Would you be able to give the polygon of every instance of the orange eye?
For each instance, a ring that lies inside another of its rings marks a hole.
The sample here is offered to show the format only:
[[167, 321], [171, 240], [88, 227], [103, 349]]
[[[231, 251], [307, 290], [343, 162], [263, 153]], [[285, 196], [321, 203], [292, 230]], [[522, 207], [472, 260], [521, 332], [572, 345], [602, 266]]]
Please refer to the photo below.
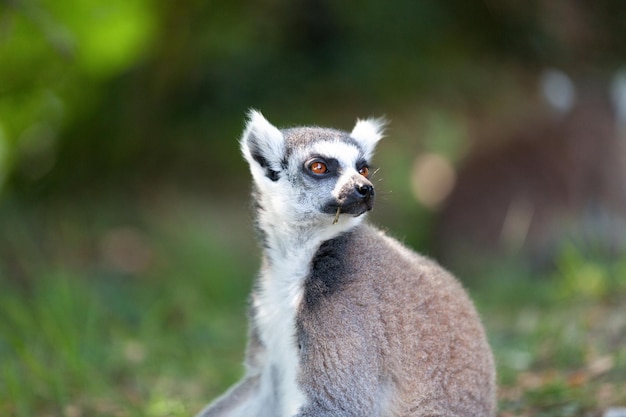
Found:
[[369, 168], [366, 166], [364, 166], [358, 170], [359, 174], [365, 177], [369, 177]]
[[312, 163], [309, 167], [309, 168], [313, 173], [318, 174], [323, 174], [327, 172], [328, 170], [327, 165], [322, 162], [317, 161]]

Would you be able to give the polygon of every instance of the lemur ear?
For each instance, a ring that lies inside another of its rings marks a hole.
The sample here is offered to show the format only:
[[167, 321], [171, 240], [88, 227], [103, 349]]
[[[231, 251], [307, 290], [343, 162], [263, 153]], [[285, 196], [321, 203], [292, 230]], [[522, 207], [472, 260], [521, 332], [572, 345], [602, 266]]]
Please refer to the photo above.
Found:
[[285, 152], [285, 142], [282, 133], [274, 126], [266, 120], [260, 112], [253, 109], [248, 112], [248, 120], [240, 142], [242, 152], [245, 158], [248, 162], [252, 173], [256, 180], [265, 177], [276, 182], [279, 178], [279, 172], [283, 169], [281, 165]]
[[359, 119], [351, 132], [350, 136], [359, 142], [364, 152], [366, 160], [372, 156], [377, 143], [383, 137], [386, 124], [387, 124], [386, 120], [382, 118], [372, 118], [363, 120]]

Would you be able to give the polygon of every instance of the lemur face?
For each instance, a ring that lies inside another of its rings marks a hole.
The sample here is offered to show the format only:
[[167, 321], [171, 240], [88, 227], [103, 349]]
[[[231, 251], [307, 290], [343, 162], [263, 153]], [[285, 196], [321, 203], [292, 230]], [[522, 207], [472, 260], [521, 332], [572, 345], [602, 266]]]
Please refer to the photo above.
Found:
[[[369, 163], [358, 143], [343, 132], [316, 128], [302, 128], [283, 131], [291, 153], [288, 179], [300, 192], [301, 199], [308, 199], [310, 204], [315, 206], [319, 212], [329, 215], [334, 215], [338, 212], [358, 216], [372, 209], [374, 201], [374, 188], [369, 179], [370, 175]], [[313, 143], [306, 144], [311, 136], [317, 138]]]
[[249, 163], [257, 191], [258, 203], [263, 210], [271, 212], [277, 221], [318, 222], [337, 222], [340, 217], [357, 217], [373, 208], [375, 191], [370, 179], [370, 167], [369, 162], [376, 144], [382, 136], [382, 122], [373, 120], [359, 121], [351, 133], [326, 128], [306, 127], [279, 130], [266, 121], [260, 113], [253, 111], [241, 141], [242, 151]]

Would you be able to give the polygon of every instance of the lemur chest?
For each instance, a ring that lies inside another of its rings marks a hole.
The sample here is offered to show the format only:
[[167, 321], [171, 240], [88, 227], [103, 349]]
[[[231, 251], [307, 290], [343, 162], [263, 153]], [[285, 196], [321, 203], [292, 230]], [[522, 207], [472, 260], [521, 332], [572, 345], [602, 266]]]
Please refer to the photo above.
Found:
[[[303, 294], [303, 282], [306, 278], [306, 272], [294, 271], [288, 279], [272, 271], [262, 273], [261, 282], [255, 300], [256, 320], [259, 327], [261, 338], [263, 342], [270, 351], [272, 347], [280, 348], [297, 347], [295, 326], [297, 313], [299, 309]], [[286, 275], [286, 271], [281, 271]]]
[[296, 332], [296, 318], [303, 296], [303, 284], [309, 273], [309, 261], [305, 258], [299, 258], [263, 269], [260, 276], [260, 283], [254, 298], [255, 321], [258, 328], [261, 339], [267, 350], [267, 362], [265, 366], [267, 372], [272, 373], [272, 379], [279, 396], [283, 415], [293, 415], [304, 402], [304, 396], [298, 387], [297, 380], [299, 369], [299, 350]]

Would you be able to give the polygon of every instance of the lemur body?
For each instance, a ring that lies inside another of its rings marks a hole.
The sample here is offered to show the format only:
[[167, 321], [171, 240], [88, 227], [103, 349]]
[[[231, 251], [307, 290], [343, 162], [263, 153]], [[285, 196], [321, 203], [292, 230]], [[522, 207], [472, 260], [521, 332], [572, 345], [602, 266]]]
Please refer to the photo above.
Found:
[[495, 408], [495, 373], [492, 355], [477, 313], [462, 287], [452, 276], [435, 263], [413, 252], [362, 220], [373, 205], [374, 189], [369, 179], [369, 161], [382, 134], [382, 125], [374, 120], [359, 121], [351, 133], [321, 128], [300, 128], [279, 130], [266, 121], [260, 113], [252, 111], [241, 141], [242, 151], [250, 166], [254, 182], [257, 222], [264, 248], [262, 267], [251, 298], [249, 339], [246, 362], [247, 369], [244, 379], [201, 412], [197, 417], [319, 417], [378, 416], [382, 417], [445, 416], [493, 416]]

